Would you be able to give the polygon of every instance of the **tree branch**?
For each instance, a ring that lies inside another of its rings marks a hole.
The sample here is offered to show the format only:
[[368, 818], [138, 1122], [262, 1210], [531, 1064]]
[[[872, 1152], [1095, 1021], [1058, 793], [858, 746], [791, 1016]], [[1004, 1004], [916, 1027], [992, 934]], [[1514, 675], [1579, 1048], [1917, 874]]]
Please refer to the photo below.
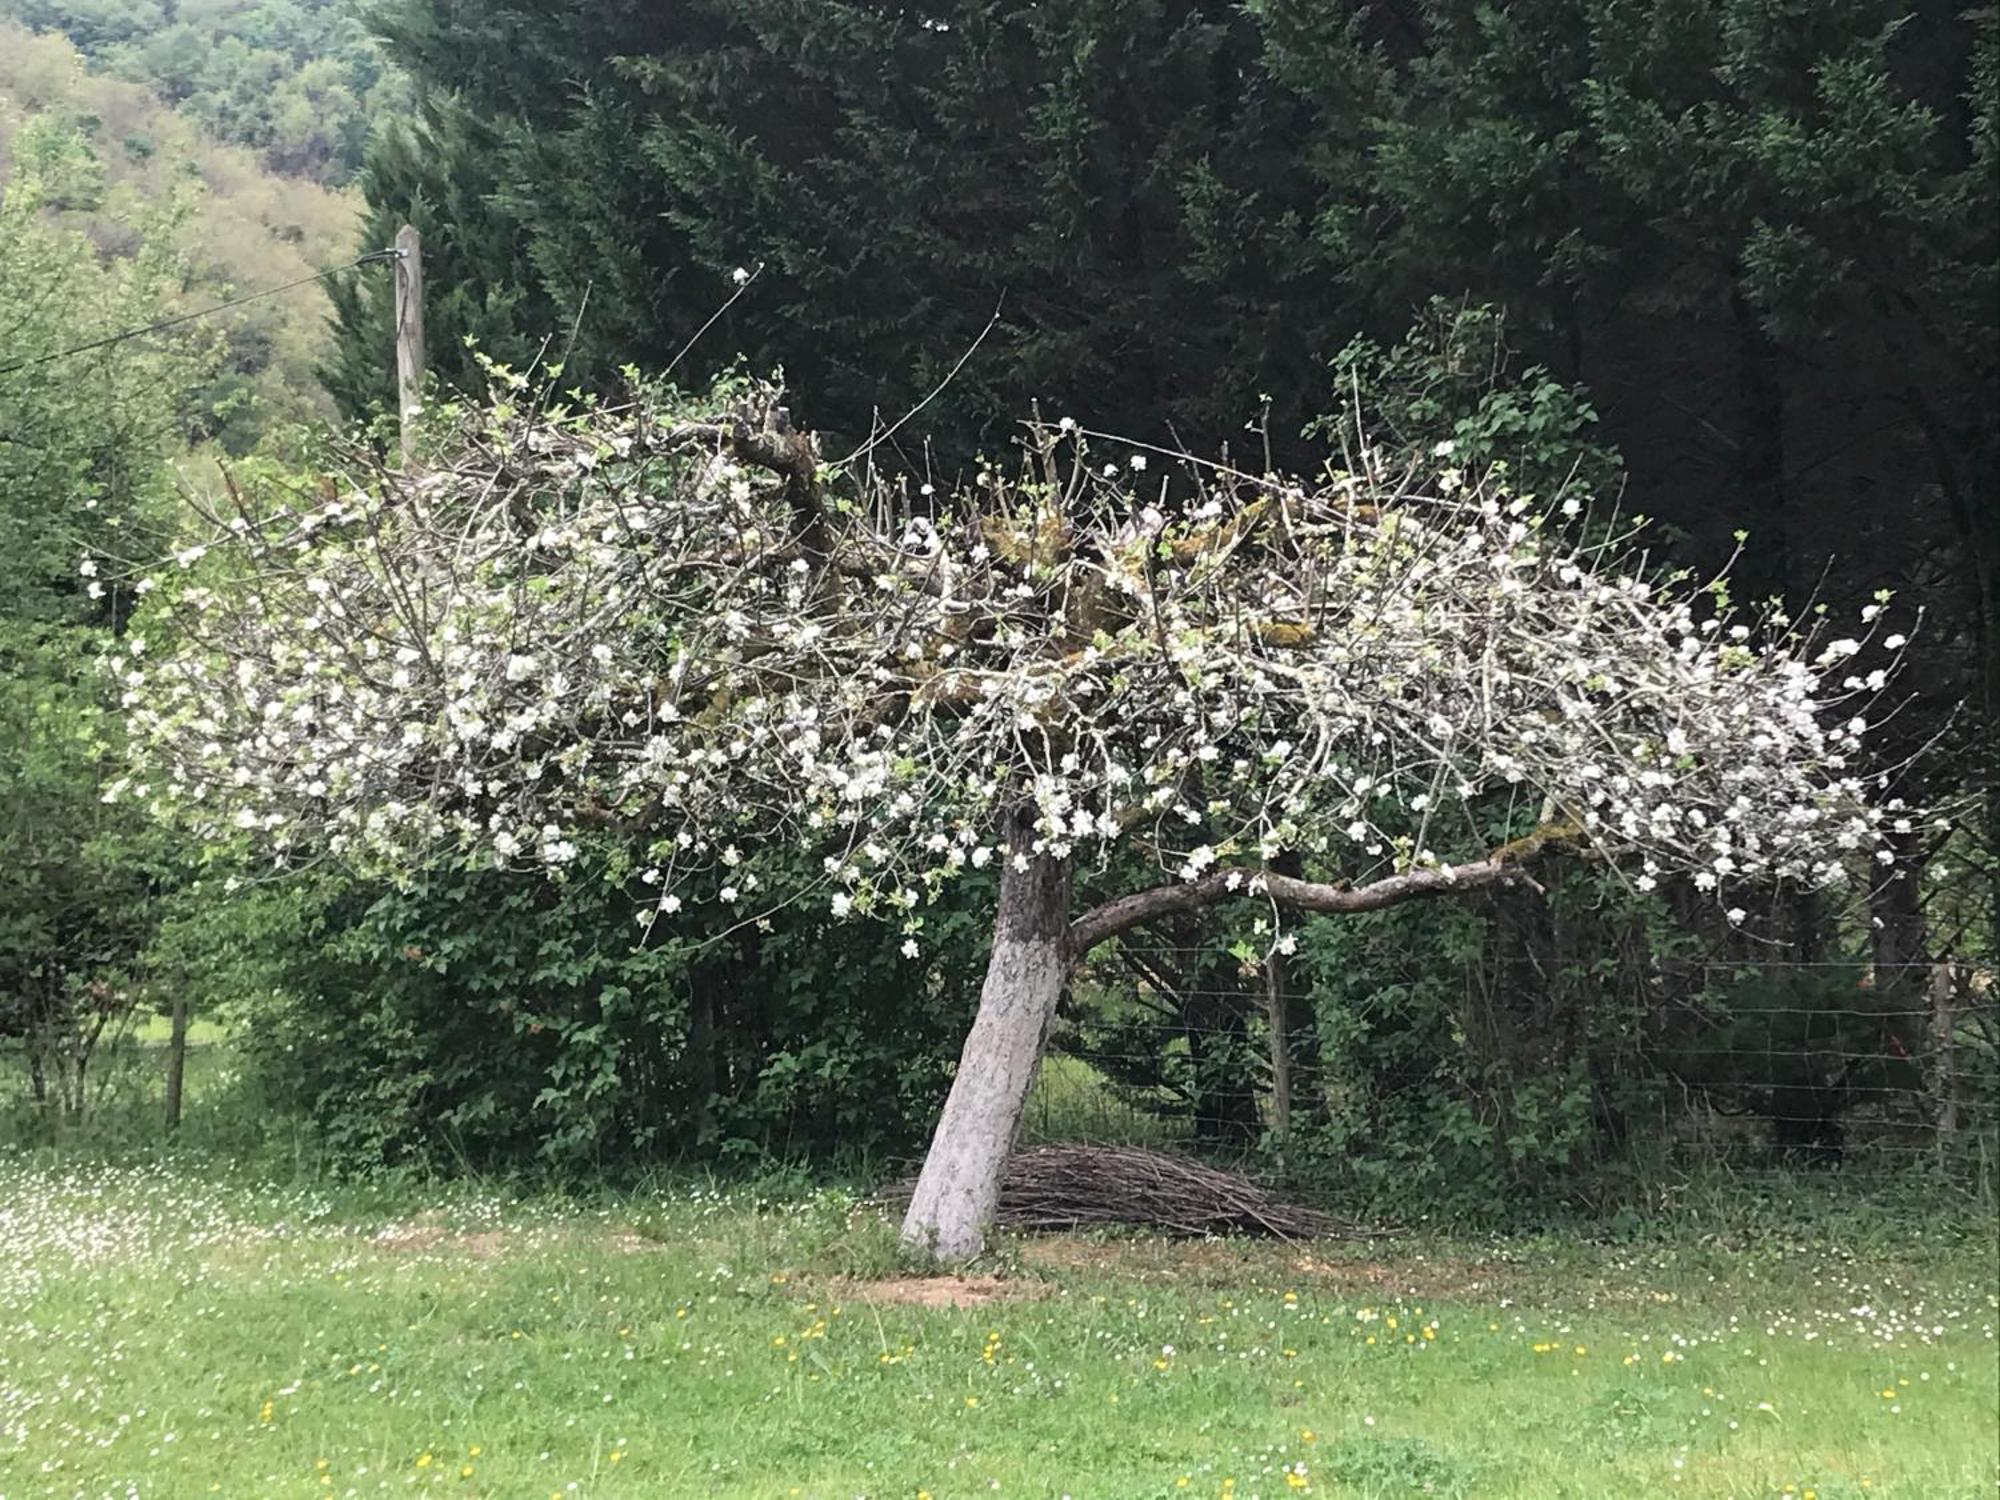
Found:
[[783, 475], [786, 480], [786, 502], [801, 527], [801, 542], [810, 559], [823, 563], [830, 550], [830, 533], [817, 477], [818, 453], [812, 435], [793, 431], [781, 408], [769, 414], [763, 428], [752, 428], [749, 423], [738, 419], [731, 434], [730, 448], [738, 459]]
[[800, 528], [800, 542], [809, 559], [823, 564], [831, 549], [831, 536], [818, 479], [818, 449], [813, 435], [793, 430], [784, 407], [771, 408], [709, 421], [683, 423], [663, 433], [658, 441], [668, 447], [693, 439], [715, 442], [739, 462], [774, 473], [786, 480], [785, 501]]
[[1132, 928], [1165, 916], [1198, 911], [1231, 899], [1255, 895], [1291, 909], [1332, 914], [1380, 910], [1412, 900], [1455, 894], [1528, 879], [1516, 856], [1505, 849], [1478, 861], [1396, 874], [1360, 887], [1311, 881], [1279, 874], [1267, 869], [1218, 869], [1196, 880], [1164, 885], [1108, 901], [1079, 918], [1068, 928], [1067, 945], [1071, 960], [1079, 959], [1104, 942]]

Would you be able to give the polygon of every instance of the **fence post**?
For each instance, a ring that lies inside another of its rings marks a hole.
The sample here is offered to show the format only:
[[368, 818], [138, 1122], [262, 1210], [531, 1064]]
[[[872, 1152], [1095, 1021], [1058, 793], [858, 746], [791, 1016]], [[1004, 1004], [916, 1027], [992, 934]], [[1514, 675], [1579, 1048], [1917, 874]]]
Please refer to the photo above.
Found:
[[170, 1133], [177, 1131], [181, 1122], [188, 1023], [188, 1004], [184, 994], [177, 994], [173, 1002], [165, 1081], [165, 1128]]
[[1933, 967], [1931, 982], [1931, 1050], [1932, 1058], [1930, 1088], [1936, 1103], [1935, 1141], [1941, 1159], [1948, 1149], [1959, 1128], [1955, 1044], [1956, 1015], [1955, 1010], [1956, 984], [1955, 965], [1940, 962]]
[[1292, 1098], [1290, 1015], [1287, 966], [1283, 954], [1273, 951], [1265, 958], [1265, 983], [1270, 1057], [1272, 1066], [1271, 1129], [1282, 1151], [1289, 1137]]
[[403, 463], [408, 464], [413, 457], [415, 420], [422, 408], [425, 368], [423, 277], [420, 234], [412, 225], [403, 225], [395, 240], [395, 347], [397, 370], [399, 415]]

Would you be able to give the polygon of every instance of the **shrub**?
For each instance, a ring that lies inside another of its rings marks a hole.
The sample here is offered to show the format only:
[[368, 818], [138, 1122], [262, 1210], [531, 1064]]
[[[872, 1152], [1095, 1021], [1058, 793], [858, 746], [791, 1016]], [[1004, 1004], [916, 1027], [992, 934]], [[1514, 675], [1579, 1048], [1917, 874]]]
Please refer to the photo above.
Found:
[[910, 960], [876, 934], [792, 907], [707, 942], [662, 920], [643, 930], [634, 917], [649, 902], [647, 889], [615, 855], [588, 850], [558, 882], [537, 874], [446, 868], [408, 888], [326, 879], [305, 912], [279, 1000], [253, 1021], [253, 1055], [273, 1094], [296, 1101], [344, 1163], [616, 1169], [671, 1156], [891, 1150], [909, 1146], [932, 1118], [975, 995], [983, 954], [976, 924], [950, 910], [932, 915], [941, 932], [924, 961]]

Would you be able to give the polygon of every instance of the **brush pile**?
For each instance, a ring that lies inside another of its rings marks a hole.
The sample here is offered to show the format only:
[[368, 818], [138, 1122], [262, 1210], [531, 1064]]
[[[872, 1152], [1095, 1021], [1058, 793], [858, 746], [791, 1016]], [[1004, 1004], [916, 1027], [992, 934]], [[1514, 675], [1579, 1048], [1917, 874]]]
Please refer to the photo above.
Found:
[[[1005, 1169], [995, 1222], [1002, 1227], [1040, 1231], [1055, 1231], [1111, 1225], [1144, 1227], [1175, 1235], [1195, 1237], [1236, 1233], [1297, 1240], [1360, 1231], [1317, 1211], [1287, 1203], [1245, 1177], [1173, 1155], [1132, 1147], [1054, 1144], [1015, 1153]], [[894, 1208], [906, 1207], [915, 1188], [914, 1178], [887, 1187], [883, 1199]]]

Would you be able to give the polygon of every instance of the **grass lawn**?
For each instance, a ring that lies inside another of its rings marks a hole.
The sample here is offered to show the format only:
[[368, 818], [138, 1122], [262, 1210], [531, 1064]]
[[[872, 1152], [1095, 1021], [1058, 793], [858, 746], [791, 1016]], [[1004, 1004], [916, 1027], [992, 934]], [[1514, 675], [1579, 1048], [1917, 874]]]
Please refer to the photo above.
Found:
[[[171, 1017], [157, 1012], [145, 1012], [131, 1022], [125, 1036], [133, 1043], [158, 1045], [168, 1042], [171, 1035]], [[198, 1047], [231, 1041], [229, 1029], [210, 1018], [194, 1017], [189, 1023], [187, 1039], [191, 1046]]]
[[1082, 1497], [1704, 1496], [1992, 1500], [1999, 1479], [1994, 1248], [1978, 1234], [1856, 1237], [1834, 1230], [1788, 1232], [1777, 1212], [1754, 1234], [1684, 1235], [1623, 1247], [1562, 1241], [1401, 1239], [1330, 1247], [1049, 1238], [1004, 1246], [995, 1300], [968, 1307], [911, 1304], [969, 1290], [898, 1281], [891, 1229], [840, 1191], [802, 1189], [765, 1196], [681, 1179], [644, 1192], [564, 1204], [448, 1187], [329, 1191], [236, 1180], [199, 1158], [123, 1167], [66, 1167], [20, 1152], [0, 1157], [0, 1500], [79, 1496], [793, 1497]]

